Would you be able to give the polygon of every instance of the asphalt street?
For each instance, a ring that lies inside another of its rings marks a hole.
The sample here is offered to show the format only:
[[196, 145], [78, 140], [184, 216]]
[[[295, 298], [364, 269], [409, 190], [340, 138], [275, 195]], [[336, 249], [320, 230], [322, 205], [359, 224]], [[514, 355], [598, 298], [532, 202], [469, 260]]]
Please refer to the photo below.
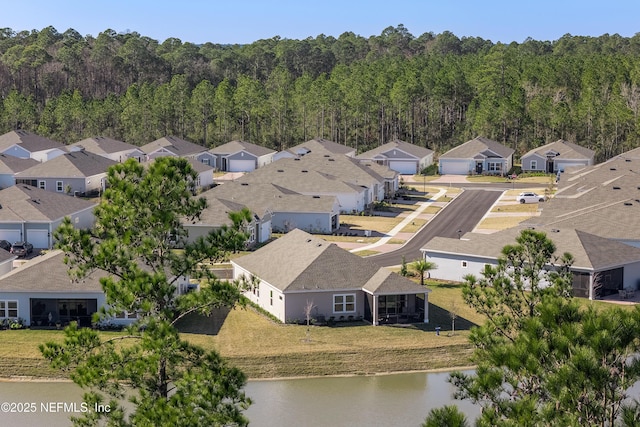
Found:
[[401, 264], [404, 255], [406, 262], [411, 262], [421, 257], [420, 248], [434, 237], [442, 237], [457, 238], [462, 234], [472, 231], [491, 207], [502, 195], [502, 191], [468, 188], [453, 200], [405, 244], [397, 250], [367, 257], [370, 260], [381, 266], [393, 266]]

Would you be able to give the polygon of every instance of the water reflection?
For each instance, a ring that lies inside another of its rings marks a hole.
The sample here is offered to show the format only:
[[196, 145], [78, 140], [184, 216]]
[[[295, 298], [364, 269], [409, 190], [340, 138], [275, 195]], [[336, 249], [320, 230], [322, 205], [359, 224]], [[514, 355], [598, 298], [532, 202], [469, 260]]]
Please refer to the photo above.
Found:
[[[395, 425], [420, 426], [430, 409], [452, 403], [451, 397], [454, 389], [447, 381], [448, 373], [410, 373], [377, 376], [343, 377], [258, 381], [250, 381], [244, 389], [254, 402], [246, 413], [251, 422], [251, 426], [260, 427], [303, 425], [308, 427], [323, 426], [386, 426]], [[37, 410], [33, 413], [0, 413], [0, 426], [34, 426], [60, 427], [69, 425], [70, 412], [81, 404], [82, 391], [72, 383], [0, 382], [0, 402], [10, 402], [37, 403]], [[455, 402], [471, 421], [478, 415], [479, 409], [467, 402]], [[69, 404], [60, 411], [56, 411], [57, 406], [51, 406], [51, 402], [61, 402]], [[53, 408], [54, 412], [42, 410], [42, 402], [48, 408]]]

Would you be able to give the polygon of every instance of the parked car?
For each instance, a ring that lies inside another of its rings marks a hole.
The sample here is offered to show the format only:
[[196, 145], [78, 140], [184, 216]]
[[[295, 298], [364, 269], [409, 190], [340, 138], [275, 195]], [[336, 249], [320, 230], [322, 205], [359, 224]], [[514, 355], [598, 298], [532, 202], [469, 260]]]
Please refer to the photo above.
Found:
[[532, 192], [524, 192], [519, 194], [516, 198], [517, 201], [521, 203], [534, 203], [543, 202], [545, 201], [545, 197]]
[[6, 240], [0, 240], [0, 249], [3, 249], [7, 251], [10, 251], [11, 247], [12, 246], [10, 242]]
[[11, 248], [10, 252], [15, 255], [19, 257], [23, 256], [27, 256], [33, 252], [33, 245], [27, 242], [15, 242], [11, 247]]

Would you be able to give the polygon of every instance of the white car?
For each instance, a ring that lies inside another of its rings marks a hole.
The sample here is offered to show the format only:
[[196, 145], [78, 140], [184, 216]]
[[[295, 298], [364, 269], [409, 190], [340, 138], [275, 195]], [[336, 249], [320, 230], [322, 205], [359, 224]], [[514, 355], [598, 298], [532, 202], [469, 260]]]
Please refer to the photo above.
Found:
[[545, 197], [532, 192], [524, 192], [519, 194], [516, 198], [517, 201], [521, 203], [534, 203], [543, 202], [545, 201]]

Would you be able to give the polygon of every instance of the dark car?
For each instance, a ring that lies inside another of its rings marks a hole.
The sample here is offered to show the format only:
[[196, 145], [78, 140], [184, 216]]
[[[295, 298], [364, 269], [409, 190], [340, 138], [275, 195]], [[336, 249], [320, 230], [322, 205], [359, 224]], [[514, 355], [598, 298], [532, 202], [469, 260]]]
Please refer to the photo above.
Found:
[[10, 251], [11, 247], [12, 246], [10, 242], [6, 240], [0, 240], [0, 249], [3, 249], [7, 251]]
[[27, 256], [33, 252], [33, 245], [27, 242], [15, 242], [11, 247], [10, 252], [15, 255], [19, 257], [23, 256]]

